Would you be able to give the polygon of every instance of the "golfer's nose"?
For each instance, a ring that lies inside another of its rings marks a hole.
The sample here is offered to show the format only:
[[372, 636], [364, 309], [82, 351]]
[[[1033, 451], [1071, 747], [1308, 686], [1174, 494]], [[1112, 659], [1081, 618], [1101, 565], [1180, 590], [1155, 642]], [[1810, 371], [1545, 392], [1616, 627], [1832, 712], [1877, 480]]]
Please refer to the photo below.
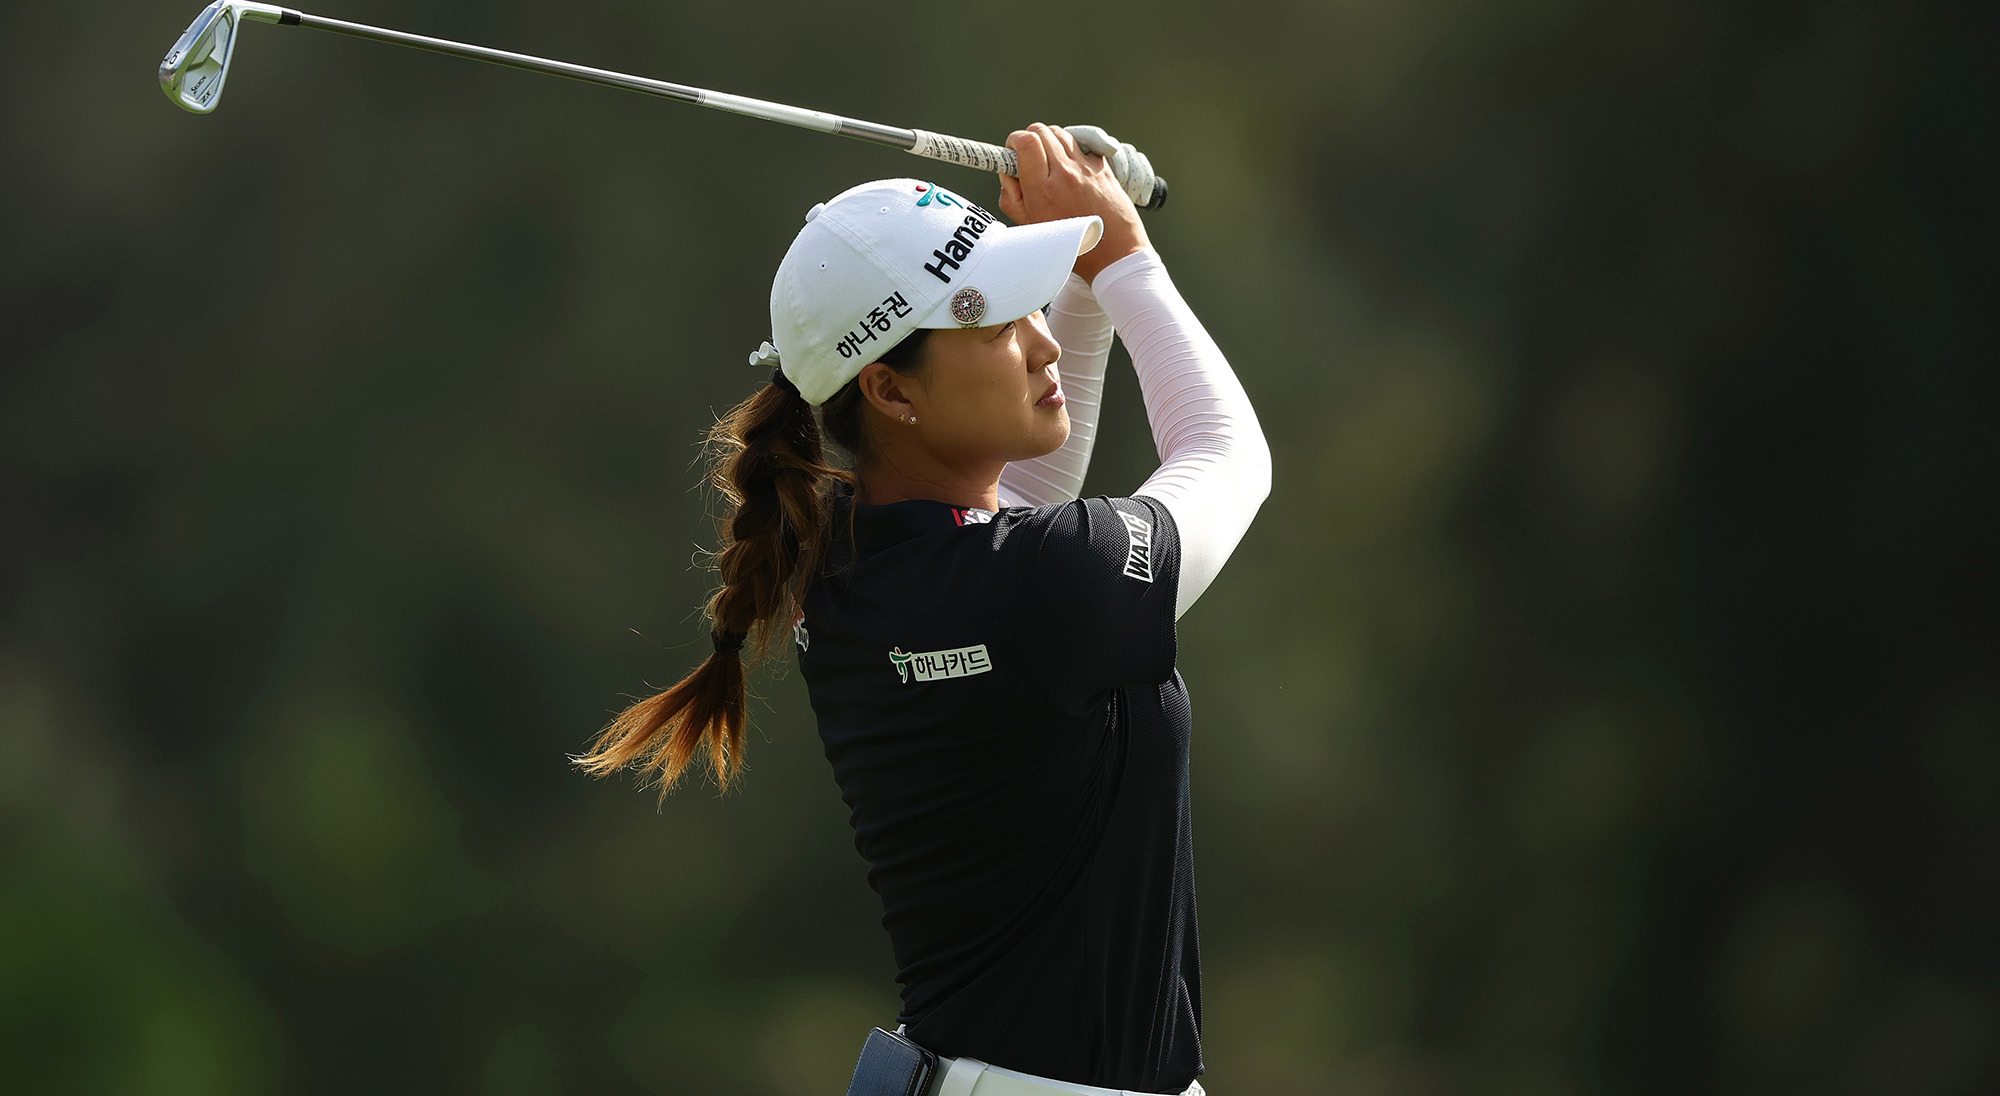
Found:
[[1038, 372], [1059, 360], [1062, 349], [1044, 323], [1030, 323], [1025, 325], [1032, 334], [1033, 341], [1026, 347], [1027, 352], [1025, 356], [1030, 372]]

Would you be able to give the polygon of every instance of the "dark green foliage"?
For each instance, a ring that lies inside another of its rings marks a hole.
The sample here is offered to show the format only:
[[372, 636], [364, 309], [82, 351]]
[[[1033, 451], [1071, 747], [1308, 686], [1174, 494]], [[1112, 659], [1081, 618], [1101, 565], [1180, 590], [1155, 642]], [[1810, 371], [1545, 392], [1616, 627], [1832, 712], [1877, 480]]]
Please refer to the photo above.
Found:
[[[2000, 1088], [2000, 644], [1991, 311], [1994, 14], [1970, 4], [1477, 3], [934, 7], [903, 4], [488, 4], [331, 0], [315, 11], [992, 140], [1032, 120], [1096, 122], [1143, 147], [1175, 187], [1154, 239], [1256, 399], [1277, 458], [1275, 493], [1230, 568], [1182, 623], [1182, 668], [1196, 705], [1196, 811], [1213, 1093], [1969, 1093]], [[714, 416], [766, 380], [742, 362], [767, 332], [768, 279], [809, 205], [865, 178], [915, 172], [989, 199], [992, 182], [853, 142], [310, 32], [251, 25], [217, 114], [179, 113], [151, 86], [152, 67], [198, 7], [108, 1], [6, 8], [0, 381], [0, 1090], [41, 1093], [838, 1093], [868, 1024], [894, 1020], [893, 965], [795, 674], [754, 678], [748, 773], [727, 799], [690, 784], [665, 803], [566, 764], [628, 696], [671, 683], [708, 652], [699, 547], [715, 544], [695, 446]], [[1129, 492], [1153, 460], [1137, 389], [1117, 360], [1091, 491]]]

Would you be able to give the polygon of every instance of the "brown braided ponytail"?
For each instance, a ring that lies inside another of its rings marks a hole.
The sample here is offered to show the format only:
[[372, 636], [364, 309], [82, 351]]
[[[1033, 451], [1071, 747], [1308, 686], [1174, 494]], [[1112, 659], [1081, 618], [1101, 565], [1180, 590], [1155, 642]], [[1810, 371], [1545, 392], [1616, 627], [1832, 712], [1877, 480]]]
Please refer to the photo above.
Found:
[[823, 550], [828, 518], [827, 485], [850, 474], [826, 461], [812, 407], [789, 385], [775, 380], [722, 416], [708, 434], [711, 484], [729, 505], [716, 564], [723, 583], [706, 604], [714, 652], [674, 687], [631, 704], [595, 738], [588, 753], [574, 759], [585, 771], [600, 777], [629, 765], [655, 775], [664, 797], [699, 753], [704, 753], [718, 784], [725, 790], [742, 768], [747, 699], [743, 645], [749, 640], [751, 663], [763, 658], [773, 638], [785, 634]]
[[[867, 461], [865, 400], [852, 380], [823, 404], [819, 415], [780, 372], [771, 382], [723, 416], [708, 433], [710, 482], [729, 505], [716, 561], [723, 583], [706, 604], [714, 653], [673, 687], [629, 706], [594, 738], [589, 751], [573, 760], [592, 775], [603, 776], [629, 765], [655, 774], [663, 798], [702, 751], [719, 785], [725, 790], [741, 770], [748, 697], [742, 648], [749, 641], [752, 663], [764, 657], [773, 638], [784, 635], [824, 552], [830, 513], [830, 487], [854, 481], [855, 475], [826, 460], [820, 427], [861, 466]], [[900, 375], [920, 373], [929, 330], [920, 328], [883, 353], [879, 360]]]

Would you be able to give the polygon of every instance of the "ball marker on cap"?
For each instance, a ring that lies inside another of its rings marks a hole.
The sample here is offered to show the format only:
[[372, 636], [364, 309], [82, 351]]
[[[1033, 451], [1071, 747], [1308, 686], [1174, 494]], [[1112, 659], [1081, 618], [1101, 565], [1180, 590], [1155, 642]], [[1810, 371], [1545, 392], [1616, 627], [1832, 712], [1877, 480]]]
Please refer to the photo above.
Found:
[[987, 309], [985, 296], [978, 288], [968, 286], [958, 290], [950, 300], [950, 312], [962, 327], [978, 327]]

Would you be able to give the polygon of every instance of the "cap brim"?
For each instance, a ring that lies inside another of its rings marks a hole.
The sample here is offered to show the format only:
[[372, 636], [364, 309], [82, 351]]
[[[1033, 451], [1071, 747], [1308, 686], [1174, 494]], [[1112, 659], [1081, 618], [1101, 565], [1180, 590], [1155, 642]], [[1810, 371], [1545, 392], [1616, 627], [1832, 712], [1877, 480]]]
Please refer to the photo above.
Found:
[[[1004, 233], [988, 239], [973, 260], [958, 272], [955, 291], [919, 322], [920, 328], [950, 328], [988, 326], [1017, 320], [1047, 305], [1059, 293], [1079, 256], [1095, 247], [1103, 233], [1102, 219], [1093, 215], [1007, 227]], [[979, 318], [970, 324], [961, 321], [952, 308], [954, 296], [966, 288], [977, 289], [985, 302]]]

